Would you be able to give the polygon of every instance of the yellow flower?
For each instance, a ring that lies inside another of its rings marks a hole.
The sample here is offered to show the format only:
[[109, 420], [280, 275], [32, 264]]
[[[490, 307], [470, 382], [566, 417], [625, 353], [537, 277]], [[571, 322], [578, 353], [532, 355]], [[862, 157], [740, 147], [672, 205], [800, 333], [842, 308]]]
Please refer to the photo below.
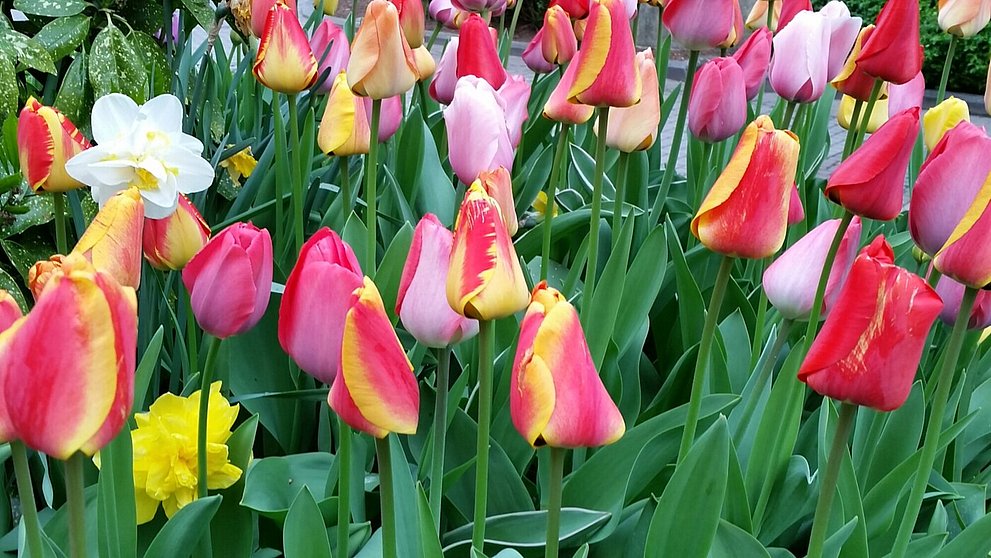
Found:
[[246, 178], [250, 176], [257, 165], [257, 160], [253, 157], [250, 146], [244, 149], [224, 160], [220, 162], [220, 166], [226, 169], [234, 182], [239, 184], [242, 177]]
[[[197, 434], [200, 391], [196, 391], [187, 398], [165, 393], [153, 403], [148, 412], [134, 415], [138, 428], [131, 432], [134, 458], [134, 476], [138, 525], [153, 520], [160, 503], [170, 518], [181, 508], [197, 499]], [[221, 381], [211, 384], [209, 412], [207, 427], [207, 483], [209, 489], [224, 489], [234, 484], [241, 476], [242, 470], [229, 462], [227, 441], [239, 409], [238, 405], [231, 406], [220, 393]]]
[[[537, 196], [532, 205], [533, 209], [537, 212], [539, 219], [543, 219], [546, 213], [547, 201], [547, 195], [545, 191], [540, 191]], [[553, 205], [553, 216], [555, 217], [559, 214], [558, 206], [555, 202]]]
[[928, 110], [923, 117], [924, 140], [928, 150], [932, 151], [944, 134], [963, 121], [970, 121], [969, 107], [966, 102], [951, 95], [944, 101]]

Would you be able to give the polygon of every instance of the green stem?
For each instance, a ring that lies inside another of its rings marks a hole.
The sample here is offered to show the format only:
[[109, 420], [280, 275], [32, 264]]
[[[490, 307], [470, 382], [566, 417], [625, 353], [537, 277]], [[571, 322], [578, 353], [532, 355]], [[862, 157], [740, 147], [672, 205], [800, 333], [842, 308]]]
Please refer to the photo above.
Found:
[[[208, 63], [213, 48], [222, 27], [224, 23], [225, 19], [218, 10], [214, 23], [208, 31], [206, 42], [206, 46], [199, 60], [200, 66], [191, 101], [188, 112], [188, 117], [185, 122], [184, 132], [188, 134], [192, 134], [199, 109], [202, 101], [207, 69], [212, 65]], [[166, 32], [171, 34], [171, 24]]]
[[814, 517], [807, 558], [822, 558], [832, 503], [835, 495], [840, 466], [847, 451], [847, 442], [856, 414], [858, 406], [843, 401], [840, 408], [838, 420], [824, 475], [822, 479], [818, 501]]
[[693, 443], [701, 407], [702, 393], [708, 369], [709, 357], [714, 338], [715, 329], [718, 321], [718, 316], [729, 281], [733, 265], [733, 257], [723, 256], [713, 289], [703, 328], [694, 374], [691, 393], [684, 431], [679, 450], [677, 463], [682, 463]]
[[[667, 76], [662, 73], [662, 66], [663, 62], [662, 58], [663, 32], [664, 28], [662, 20], [664, 7], [659, 5], [654, 53], [655, 59], [655, 70], [659, 83], [659, 96], [660, 104], [663, 105], [664, 101], [663, 97], [665, 84]], [[661, 134], [663, 130], [663, 122], [660, 122], [655, 136], [658, 152], [658, 161], [661, 153]]]
[[694, 79], [699, 57], [699, 51], [694, 50], [689, 52], [689, 57], [684, 85], [681, 92], [681, 100], [672, 143], [659, 190], [651, 211], [649, 228], [653, 228], [659, 221], [661, 212], [672, 184], [683, 137], [688, 108], [690, 93]]
[[349, 556], [350, 493], [351, 477], [352, 443], [352, 430], [343, 420], [339, 420], [339, 427], [340, 437], [337, 457], [339, 461], [338, 498], [337, 548], [336, 555], [346, 558]]
[[875, 80], [866, 108], [864, 115], [862, 116], [856, 139], [852, 147], [851, 152], [860, 146], [864, 140], [871, 116], [879, 96], [881, 88], [884, 82], [880, 78]]
[[347, 34], [349, 44], [353, 42], [355, 32], [358, 26], [357, 15], [358, 4], [358, 0], [351, 0], [351, 8], [349, 16], [351, 21], [351, 25], [346, 34]]
[[502, 64], [508, 68], [509, 53], [511, 49], [511, 45], [514, 38], [521, 6], [522, 4], [522, 0], [516, 0], [509, 30], [509, 38], [510, 48], [506, 49], [506, 54]]
[[817, 286], [812, 308], [810, 314], [804, 341], [803, 355], [807, 355], [818, 328], [818, 324], [829, 276], [838, 250], [844, 236], [854, 215], [846, 210], [838, 227], [824, 261]]
[[941, 272], [933, 266], [931, 266], [927, 280], [927, 284], [934, 289], [942, 276]]
[[559, 134], [549, 181], [546, 193], [547, 197], [543, 225], [543, 241], [541, 257], [541, 280], [547, 280], [549, 272], [551, 242], [552, 238], [552, 225], [554, 214], [556, 193], [564, 161], [570, 125], [566, 123], [562, 123]]
[[304, 197], [303, 183], [307, 178], [301, 170], [299, 120], [297, 106], [297, 94], [287, 94], [290, 123], [290, 148], [292, 160], [292, 169], [290, 174], [292, 178], [292, 188], [294, 236], [296, 253], [300, 253], [304, 240], [304, 219], [303, 215]]
[[891, 555], [894, 558], [904, 558], [920, 509], [931, 470], [935, 461], [942, 429], [942, 424], [953, 379], [970, 316], [979, 290], [968, 286], [963, 296], [954, 326], [949, 339], [939, 374], [935, 379], [937, 384], [918, 467], [914, 477], [907, 505], [895, 541]]
[[383, 558], [397, 558], [396, 526], [391, 459], [390, 438], [389, 435], [383, 438], [374, 440], [379, 464], [379, 485], [381, 506]]
[[793, 324], [793, 320], [785, 319], [780, 326], [773, 346], [757, 373], [757, 379], [754, 385], [754, 391], [746, 402], [733, 438], [738, 441], [746, 432], [757, 406], [759, 399], [758, 393], [768, 382], [776, 364], [778, 356], [788, 339], [788, 335]]
[[[285, 219], [284, 214], [285, 184], [277, 177], [275, 181], [276, 198], [275, 203], [275, 236], [274, 241], [276, 244], [275, 253], [280, 254], [284, 253], [278, 248], [285, 245], [282, 243]], [[278, 94], [273, 92], [272, 106], [273, 110], [274, 128], [276, 134], [284, 134], [285, 126]], [[281, 156], [276, 159], [284, 163], [285, 161]], [[291, 180], [292, 173], [290, 168], [289, 176]]]
[[774, 4], [774, 0], [768, 0], [767, 4], [768, 4], [766, 15], [766, 25], [769, 31], [773, 31], [772, 26], [774, 22], [773, 13]]
[[370, 123], [370, 134], [369, 151], [367, 156], [366, 185], [365, 197], [367, 206], [366, 215], [366, 259], [364, 263], [367, 275], [373, 276], [376, 268], [377, 250], [377, 168], [378, 134], [382, 100], [373, 98], [372, 105], [372, 111]]
[[201, 385], [198, 415], [197, 456], [197, 483], [198, 497], [202, 498], [208, 496], [207, 465], [207, 430], [209, 413], [210, 385], [222, 339], [214, 336], [208, 349], [205, 366], [201, 374]]
[[65, 219], [65, 194], [61, 192], [53, 192], [54, 212], [54, 216], [56, 235], [56, 247], [58, 253], [64, 255], [68, 253], [67, 237]]
[[586, 319], [591, 306], [595, 287], [598, 263], [598, 247], [602, 198], [602, 190], [605, 168], [606, 139], [608, 126], [608, 115], [609, 107], [598, 107], [597, 112], [597, 125], [598, 133], [595, 157], [595, 169], [593, 177], [593, 183], [587, 263], [585, 281], [585, 287], [582, 297], [582, 322], [587, 327]]
[[786, 129], [790, 129], [791, 122], [794, 114], [794, 112], [797, 106], [797, 102], [793, 101], [788, 101], [780, 124], [782, 128]]
[[490, 429], [493, 383], [492, 373], [494, 353], [494, 343], [495, 323], [490, 320], [479, 320], [478, 351], [479, 358], [478, 365], [479, 396], [478, 405], [478, 423], [474, 512], [473, 521], [472, 546], [479, 552], [483, 552], [487, 507], [487, 490], [489, 459], [489, 433]]
[[350, 175], [350, 170], [349, 166], [350, 160], [348, 156], [342, 156], [339, 164], [341, 195], [343, 198], [342, 209], [342, 213], [345, 217], [349, 215], [351, 211], [352, 195], [352, 187]]
[[[751, 367], [755, 366], [759, 357], [759, 351], [763, 343], [763, 338], [764, 328], [766, 321], [768, 301], [766, 291], [761, 287], [759, 297], [755, 323], [754, 334], [751, 350], [752, 357], [751, 360]], [[760, 265], [756, 283], [761, 283], [766, 260], [760, 260]]]
[[622, 215], [622, 211], [624, 203], [625, 189], [626, 183], [628, 179], [629, 153], [621, 152], [617, 164], [617, 178], [615, 184], [615, 195], [613, 207], [612, 240], [613, 248], [618, 244], [623, 220]]
[[82, 558], [86, 556], [85, 506], [83, 468], [86, 457], [82, 452], [76, 452], [65, 461], [65, 466], [67, 502], [69, 510], [69, 522], [70, 554], [71, 558]]
[[936, 103], [937, 105], [944, 100], [949, 76], [958, 38], [955, 34], [951, 34], [947, 52], [944, 62], [942, 74], [936, 99]]
[[563, 475], [565, 458], [567, 449], [550, 447], [550, 472], [548, 486], [549, 492], [545, 554], [545, 558], [558, 558], [559, 552], [560, 516], [561, 512]]
[[859, 128], [859, 123], [861, 118], [861, 114], [864, 107], [864, 101], [857, 99], [855, 102], [850, 121], [847, 132], [842, 156], [842, 160], [844, 160], [849, 156], [852, 151], [854, 142]]
[[436, 393], [434, 416], [433, 443], [433, 453], [431, 463], [430, 496], [429, 500], [436, 533], [440, 533], [441, 506], [443, 495], [443, 487], [444, 465], [446, 446], [446, 434], [448, 407], [449, 373], [450, 367], [451, 347], [446, 347], [437, 350], [437, 366], [435, 387]]
[[436, 40], [441, 30], [442, 26], [439, 22], [434, 22], [434, 27], [430, 36], [426, 44], [428, 50], [432, 50]]
[[195, 375], [198, 371], [199, 357], [198, 358], [197, 327], [192, 309], [189, 291], [184, 287], [179, 287], [182, 291], [187, 312], [186, 317], [186, 345], [189, 362], [188, 377]]
[[33, 489], [26, 448], [22, 442], [14, 440], [10, 442], [10, 446], [14, 463], [15, 474], [18, 493], [20, 499], [21, 519], [24, 525], [26, 538], [24, 556], [31, 558], [39, 558], [43, 557], [42, 546], [41, 529]]

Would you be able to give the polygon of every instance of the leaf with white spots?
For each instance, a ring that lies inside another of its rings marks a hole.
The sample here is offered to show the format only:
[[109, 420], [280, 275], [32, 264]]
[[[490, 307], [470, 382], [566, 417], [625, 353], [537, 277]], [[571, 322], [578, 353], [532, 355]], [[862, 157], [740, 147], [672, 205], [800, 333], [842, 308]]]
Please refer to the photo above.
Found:
[[171, 85], [170, 69], [165, 55], [159, 43], [149, 35], [135, 31], [129, 34], [127, 38], [132, 48], [144, 65], [145, 70], [151, 85], [151, 97], [164, 93], [168, 93]]
[[0, 114], [8, 115], [12, 115], [16, 113], [18, 106], [18, 86], [16, 78], [16, 71], [12, 61], [8, 57], [5, 53], [0, 52]]
[[86, 115], [83, 110], [85, 102], [87, 68], [86, 64], [87, 60], [85, 53], [80, 52], [75, 57], [67, 70], [55, 100], [54, 106], [62, 112], [74, 123], [78, 126], [89, 119], [80, 117]]
[[147, 89], [147, 75], [143, 65], [123, 34], [114, 25], [109, 25], [98, 34], [93, 43], [89, 60], [89, 75], [96, 99], [111, 93], [124, 93], [140, 104], [145, 101]]
[[76, 50], [88, 35], [91, 23], [89, 16], [80, 15], [76, 16], [58, 18], [51, 21], [35, 34], [34, 38], [47, 49], [54, 60], [59, 60]]
[[27, 14], [51, 17], [73, 16], [82, 12], [86, 7], [86, 2], [83, 0], [15, 0], [14, 4], [15, 8]]
[[38, 41], [21, 33], [9, 29], [0, 34], [0, 50], [25, 66], [50, 74], [57, 73], [52, 57], [43, 45]]

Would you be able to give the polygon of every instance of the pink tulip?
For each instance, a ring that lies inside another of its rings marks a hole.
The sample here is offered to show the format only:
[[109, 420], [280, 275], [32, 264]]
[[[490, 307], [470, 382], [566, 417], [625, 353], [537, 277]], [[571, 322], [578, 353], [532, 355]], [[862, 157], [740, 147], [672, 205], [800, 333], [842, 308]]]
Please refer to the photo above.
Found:
[[587, 122], [592, 116], [594, 112], [594, 107], [585, 104], [569, 102], [568, 98], [570, 90], [575, 80], [578, 68], [577, 64], [572, 63], [567, 66], [561, 79], [552, 92], [543, 109], [543, 116], [551, 121], [573, 124], [581, 124]]
[[788, 210], [787, 224], [790, 226], [804, 221], [805, 217], [805, 213], [802, 200], [796, 185], [792, 188], [792, 192]]
[[310, 39], [311, 49], [318, 63], [318, 75], [316, 89], [319, 93], [325, 94], [330, 92], [335, 77], [347, 67], [350, 56], [350, 48], [347, 37], [343, 30], [329, 19], [325, 19], [317, 28]]
[[925, 79], [920, 71], [916, 77], [904, 84], [888, 84], [888, 112], [889, 118], [904, 110], [915, 107], [921, 108], [925, 91]]
[[[262, 37], [270, 9], [279, 0], [252, 0], [251, 5], [251, 31], [254, 36], [260, 38]], [[293, 13], [297, 13], [297, 4], [296, 0], [284, 0]]]
[[457, 70], [457, 54], [459, 43], [458, 37], [452, 37], [449, 41], [437, 65], [433, 79], [428, 89], [430, 96], [440, 104], [449, 105], [453, 99], [456, 86], [458, 81]]
[[701, 50], [732, 46], [741, 37], [743, 20], [740, 6], [738, 0], [670, 0], [663, 11], [662, 20], [674, 39], [688, 50]]
[[[394, 96], [382, 100], [378, 136], [379, 142], [384, 142], [391, 138], [398, 130], [402, 122], [403, 116], [403, 109], [400, 96]], [[372, 109], [372, 99], [365, 97], [361, 100], [365, 105], [365, 113], [370, 120]]]
[[733, 57], [720, 57], [709, 61], [700, 68], [696, 74], [690, 96], [688, 118], [689, 128], [694, 136], [703, 141], [710, 142], [719, 142], [737, 133], [746, 123], [748, 110], [745, 84], [743, 70]]
[[430, 347], [445, 347], [473, 337], [478, 331], [478, 322], [455, 313], [447, 303], [446, 288], [450, 256], [453, 244], [453, 233], [443, 226], [433, 214], [427, 214], [420, 221], [415, 230], [409, 254], [404, 267], [397, 297], [396, 310], [406, 330], [423, 345]]
[[6, 330], [16, 321], [23, 316], [22, 312], [17, 302], [7, 291], [0, 289], [0, 333]]
[[431, 17], [449, 29], [458, 29], [462, 21], [467, 17], [468, 13], [454, 6], [451, 0], [430, 0], [428, 7], [428, 12]]
[[766, 77], [770, 63], [772, 33], [765, 27], [756, 30], [744, 44], [734, 53], [733, 57], [741, 67], [746, 85], [746, 95], [748, 101], [756, 97], [762, 86]]
[[507, 5], [507, 0], [452, 0], [452, 4], [457, 8], [463, 11], [470, 12], [478, 14], [483, 13], [489, 13], [493, 16], [497, 16], [501, 15], [505, 12]]
[[566, 64], [575, 56], [578, 46], [576, 37], [568, 13], [560, 6], [555, 5], [548, 8], [545, 13], [543, 25], [538, 31], [521, 56], [529, 68], [535, 72], [540, 73], [549, 72], [556, 68], [558, 64]]
[[[965, 290], [965, 286], [948, 277], [942, 276], [935, 287], [936, 293], [943, 299], [943, 309], [939, 316], [946, 325], [952, 327], [955, 323], [960, 310], [960, 306]], [[991, 326], [991, 292], [981, 289], [978, 294], [968, 322], [968, 329], [983, 329]]]
[[557, 65], [546, 61], [543, 55], [542, 46], [544, 28], [540, 28], [531, 41], [523, 51], [521, 57], [528, 68], [535, 73], [548, 73], [556, 69]]
[[822, 17], [812, 12], [804, 11], [798, 13], [789, 25], [775, 36], [772, 41], [774, 54], [770, 66], [770, 83], [776, 93], [787, 100], [806, 103], [818, 100], [826, 89], [828, 72], [829, 30]]
[[506, 119], [511, 141], [514, 148], [518, 146], [522, 138], [522, 128], [524, 123], [528, 118], [528, 103], [531, 91], [530, 85], [522, 76], [514, 75], [509, 75], [505, 83], [497, 90], [497, 94], [502, 100], [506, 110]]
[[451, 165], [459, 179], [466, 184], [474, 182], [481, 172], [501, 167], [512, 168], [513, 160], [515, 155], [504, 102], [488, 82], [473, 76], [467, 76], [458, 80], [454, 97], [451, 103], [443, 112], [449, 141], [449, 157]]
[[827, 69], [827, 81], [832, 81], [842, 70], [860, 32], [862, 21], [860, 17], [852, 17], [848, 8], [842, 1], [832, 0], [819, 10], [818, 14], [825, 20], [829, 35], [829, 43]]

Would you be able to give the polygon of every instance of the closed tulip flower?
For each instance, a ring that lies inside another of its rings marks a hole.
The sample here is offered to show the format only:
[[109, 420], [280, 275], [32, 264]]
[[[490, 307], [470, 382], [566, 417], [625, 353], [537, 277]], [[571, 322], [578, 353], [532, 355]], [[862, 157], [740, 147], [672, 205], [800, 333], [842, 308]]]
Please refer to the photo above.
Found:
[[963, 100], [950, 96], [939, 104], [926, 111], [923, 121], [924, 138], [927, 149], [932, 151], [945, 134], [962, 122], [970, 122], [969, 105]]
[[746, 124], [748, 110], [746, 88], [743, 71], [735, 59], [731, 57], [720, 57], [709, 61], [697, 71], [690, 95], [688, 118], [689, 128], [694, 136], [703, 141], [714, 143], [726, 139], [735, 134]]
[[735, 44], [742, 34], [742, 14], [738, 0], [670, 0], [663, 11], [662, 22], [672, 35], [673, 39], [689, 50], [701, 50], [725, 47]]
[[[121, 285], [108, 274], [96, 270], [79, 256], [69, 256], [62, 273], [54, 277], [30, 313], [17, 321], [0, 336], [0, 382], [2, 386], [3, 408], [0, 412], [0, 438], [21, 440], [28, 446], [63, 461], [77, 452], [93, 455], [115, 437], [130, 415], [136, 362], [137, 306], [134, 290]], [[57, 350], [38, 351], [41, 346], [57, 347]]]
[[325, 15], [329, 16], [333, 16], [336, 12], [340, 0], [313, 0], [315, 8], [321, 9]]
[[791, 195], [788, 210], [787, 225], [789, 226], [797, 224], [805, 220], [805, 213], [801, 197], [796, 184], [791, 189]]
[[339, 156], [367, 154], [369, 149], [370, 131], [369, 121], [365, 106], [360, 97], [354, 95], [347, 83], [346, 74], [342, 72], [335, 78], [318, 131], [317, 144], [325, 154]]
[[199, 253], [190, 260], [182, 272], [183, 283], [190, 294], [192, 310], [202, 329], [213, 336], [222, 339], [248, 331], [258, 323], [266, 311], [271, 291], [273, 267], [272, 240], [267, 230], [258, 228], [249, 223], [235, 223], [210, 240]]
[[548, 7], [560, 6], [572, 19], [577, 20], [585, 19], [589, 13], [589, 4], [587, 0], [552, 0], [548, 3]]
[[382, 99], [402, 94], [411, 89], [419, 78], [415, 58], [400, 26], [398, 12], [395, 6], [387, 0], [372, 0], [367, 6], [364, 18], [354, 38], [351, 55], [347, 69], [348, 84], [357, 95], [369, 97], [373, 99]]
[[799, 152], [799, 140], [791, 131], [775, 129], [769, 116], [760, 116], [746, 127], [728, 165], [712, 187], [691, 223], [691, 232], [709, 249], [720, 254], [757, 259], [770, 256], [780, 248], [784, 241]]
[[777, 0], [782, 5], [779, 13], [776, 27], [776, 31], [781, 31], [790, 23], [799, 12], [804, 11], [812, 11], [813, 9], [810, 0]]
[[596, 447], [610, 444], [621, 438], [625, 432], [624, 419], [603, 384], [593, 364], [577, 312], [562, 294], [542, 281], [533, 291], [527, 311], [523, 320], [511, 377], [510, 398], [510, 413], [516, 429], [532, 447], [547, 446], [561, 448]]
[[430, 0], [428, 7], [428, 12], [431, 17], [449, 29], [458, 29], [469, 13], [462, 10], [454, 6], [451, 0]]
[[28, 271], [28, 287], [37, 302], [45, 288], [54, 276], [61, 274], [65, 256], [56, 254], [52, 256], [47, 260], [37, 261]]
[[449, 41], [437, 65], [433, 79], [430, 84], [428, 91], [431, 97], [440, 104], [449, 105], [453, 99], [458, 79], [457, 72], [457, 54], [459, 43], [458, 37], [452, 37]]
[[111, 197], [87, 228], [71, 253], [81, 255], [97, 269], [107, 273], [122, 285], [138, 289], [141, 276], [142, 244], [144, 219], [144, 209], [141, 196], [134, 187]]
[[[768, 0], [756, 0], [753, 5], [746, 19], [745, 24], [746, 28], [753, 30], [763, 28], [767, 28], [767, 20]], [[775, 0], [773, 4], [773, 12], [769, 31], [773, 32], [777, 30], [783, 3], [781, 0]]]
[[771, 56], [771, 46], [772, 36], [770, 31], [765, 28], [756, 30], [741, 47], [734, 53], [733, 57], [742, 68], [746, 90], [746, 97], [748, 101], [755, 98], [763, 86], [769, 67]]
[[412, 365], [409, 361], [386, 313], [380, 294], [372, 281], [365, 276], [362, 285], [343, 301], [348, 307], [343, 328], [343, 338], [339, 376], [332, 384], [328, 399], [331, 408], [352, 428], [378, 438], [383, 438], [392, 432], [403, 434], [414, 434], [417, 428], [419, 405], [418, 388]]
[[903, 84], [887, 84], [888, 104], [888, 111], [889, 118], [895, 114], [909, 108], [917, 108], [921, 109], [925, 92], [925, 81], [921, 71], [915, 78]]
[[493, 16], [498, 16], [504, 13], [508, 4], [507, 0], [452, 0], [453, 5], [461, 10], [478, 14], [485, 13], [489, 13]]
[[[875, 103], [867, 125], [866, 131], [872, 134], [876, 132], [882, 125], [886, 123], [889, 117], [889, 106], [887, 98], [878, 98]], [[844, 129], [850, 130], [852, 115], [856, 101], [853, 97], [843, 95], [837, 113], [837, 123]], [[858, 117], [857, 127], [861, 126], [863, 121], [865, 107], [863, 107]]]
[[453, 101], [444, 111], [444, 118], [449, 140], [449, 159], [454, 172], [463, 183], [471, 184], [482, 172], [500, 167], [511, 168], [515, 155], [504, 102], [487, 82], [481, 79], [470, 76], [459, 80]]
[[824, 19], [829, 35], [829, 47], [827, 65], [827, 81], [833, 81], [844, 67], [850, 53], [860, 33], [862, 21], [860, 17], [853, 17], [845, 4], [837, 0], [831, 0], [816, 13]]
[[525, 280], [511, 239], [501, 216], [501, 209], [496, 201], [486, 193], [480, 181], [476, 181], [470, 187], [461, 206], [455, 227], [454, 242], [446, 288], [448, 304], [458, 313], [466, 317], [482, 320], [493, 320], [511, 315], [526, 307], [528, 299]]
[[337, 75], [346, 69], [350, 56], [350, 48], [347, 37], [343, 30], [327, 18], [317, 28], [310, 40], [311, 50], [318, 63], [318, 79], [316, 83], [316, 91], [324, 94], [329, 93]]
[[555, 64], [547, 62], [544, 57], [541, 48], [541, 43], [543, 39], [543, 28], [541, 28], [522, 52], [521, 57], [524, 63], [529, 69], [535, 73], [548, 73], [558, 68]]
[[[965, 286], [947, 277], [941, 277], [934, 289], [943, 301], [943, 309], [939, 316], [940, 320], [951, 328], [955, 324], [965, 290]], [[977, 293], [975, 302], [968, 321], [968, 329], [984, 329], [991, 326], [991, 292], [982, 290]]]
[[991, 20], [991, 0], [938, 0], [938, 24], [943, 31], [961, 37], [969, 37], [975, 35], [985, 28]]
[[648, 49], [637, 54], [636, 60], [643, 84], [643, 94], [639, 103], [631, 107], [610, 109], [606, 142], [607, 146], [626, 153], [645, 150], [653, 145], [660, 120], [660, 100], [658, 94], [659, 89], [655, 63], [651, 49]]
[[773, 55], [771, 61], [769, 74], [771, 86], [777, 94], [787, 100], [806, 103], [818, 100], [825, 90], [828, 79], [829, 30], [823, 17], [812, 12], [803, 11], [798, 13], [789, 26], [778, 33], [773, 39]]
[[884, 221], [894, 219], [902, 211], [905, 179], [915, 140], [919, 131], [919, 109], [909, 109], [896, 115], [883, 125], [859, 148], [843, 161], [830, 177], [823, 193], [830, 199], [852, 213], [868, 218]]
[[17, 302], [10, 293], [4, 290], [0, 289], [0, 333], [6, 330], [16, 321], [23, 316], [23, 314]]
[[89, 147], [89, 142], [77, 128], [57, 109], [40, 104], [34, 97], [30, 97], [19, 115], [17, 129], [17, 144], [21, 171], [28, 185], [35, 191], [64, 192], [82, 187], [82, 183], [67, 174], [65, 170], [65, 163], [74, 156]]
[[420, 221], [415, 230], [409, 253], [403, 270], [396, 302], [396, 311], [405, 329], [424, 346], [440, 348], [456, 344], [477, 334], [479, 325], [476, 320], [466, 318], [454, 312], [447, 303], [446, 286], [449, 271], [448, 267], [453, 244], [453, 234], [432, 214], [427, 213]]
[[927, 254], [934, 255], [942, 248], [977, 196], [991, 171], [991, 141], [982, 128], [965, 121], [949, 131], [935, 147], [921, 167], [917, 180], [912, 191], [908, 216], [909, 231], [918, 246]]
[[436, 69], [436, 63], [426, 45], [422, 45], [412, 51], [418, 75], [418, 81], [425, 82], [433, 76]]
[[195, 254], [199, 252], [209, 239], [211, 230], [195, 207], [184, 195], [180, 195], [179, 203], [176, 210], [171, 216], [164, 219], [145, 219], [143, 233], [143, 251], [145, 257], [153, 267], [163, 270], [181, 270]]
[[896, 84], [903, 84], [915, 77], [922, 68], [923, 52], [920, 40], [919, 0], [888, 0], [882, 8], [876, 21], [876, 29], [865, 43], [856, 63], [868, 74], [882, 80]]
[[288, 6], [284, 0], [279, 0], [271, 7], [259, 44], [253, 68], [253, 73], [258, 81], [274, 91], [291, 94], [301, 92], [314, 84], [317, 78], [318, 67], [307, 37], [301, 26], [295, 11]]
[[287, 280], [279, 311], [278, 337], [283, 350], [295, 360], [301, 369], [326, 384], [332, 384], [339, 370], [345, 318], [350, 306], [351, 293], [362, 286], [363, 278], [361, 269], [353, 251], [336, 233], [323, 227], [304, 244], [298, 259]]
[[991, 202], [991, 180], [986, 179], [961, 219], [955, 226], [946, 242], [933, 258], [934, 267], [943, 274], [966, 286], [981, 289], [991, 283], [991, 244], [987, 240], [991, 234], [991, 211], [987, 210]]
[[511, 75], [497, 91], [497, 95], [504, 105], [506, 114], [506, 124], [509, 131], [511, 143], [515, 149], [522, 139], [522, 126], [529, 117], [528, 106], [531, 90], [530, 84], [522, 76]]
[[639, 103], [642, 93], [642, 79], [635, 60], [635, 48], [628, 18], [621, 0], [591, 0], [588, 24], [581, 46], [572, 64], [577, 67], [567, 100], [593, 106], [626, 107]]
[[831, 83], [837, 90], [845, 95], [866, 103], [869, 99], [876, 80], [861, 69], [856, 63], [863, 45], [869, 38], [875, 29], [875, 25], [868, 25], [862, 29], [856, 40], [843, 68]]
[[480, 173], [478, 180], [485, 191], [498, 205], [500, 209], [500, 215], [510, 237], [514, 236], [518, 230], [518, 224], [519, 220], [516, 214], [511, 175], [505, 167], [498, 167], [497, 169]]
[[[280, 0], [250, 0], [248, 4], [250, 11], [250, 20], [251, 32], [255, 37], [260, 38], [264, 35], [265, 26], [271, 9]], [[282, 0], [291, 11], [295, 14], [297, 13], [297, 4], [296, 0]]]
[[495, 89], [500, 88], [507, 79], [507, 72], [503, 66], [497, 50], [496, 40], [493, 31], [483, 19], [473, 12], [462, 24], [459, 31], [459, 40], [456, 58], [456, 77], [475, 76], [485, 80]]
[[[790, 247], [767, 268], [763, 275], [763, 287], [769, 302], [787, 319], [808, 321], [811, 313], [820, 276], [827, 254], [840, 223], [838, 218], [820, 224]], [[820, 318], [826, 316], [833, 306], [857, 253], [861, 234], [861, 221], [855, 217], [847, 228], [837, 252], [827, 283]]]
[[572, 63], [567, 65], [561, 79], [552, 91], [543, 109], [543, 117], [553, 121], [571, 124], [583, 124], [591, 118], [595, 110], [592, 106], [579, 103], [569, 102], [568, 96], [578, 69], [577, 64]]
[[399, 23], [408, 44], [411, 49], [416, 49], [424, 44], [424, 37], [425, 17], [421, 0], [389, 0], [396, 6], [398, 13]]
[[879, 411], [890, 411], [902, 406], [909, 394], [929, 330], [943, 306], [939, 296], [919, 277], [893, 264], [893, 253], [883, 236], [878, 236], [856, 259], [834, 306], [799, 370], [798, 378], [820, 394], [837, 400], [870, 407]]
[[559, 6], [550, 6], [545, 13], [543, 25], [537, 32], [522, 54], [522, 58], [529, 68], [535, 72], [542, 73], [550, 72], [559, 65], [568, 63], [575, 55], [577, 51], [577, 39], [573, 30], [570, 18], [565, 10]]

